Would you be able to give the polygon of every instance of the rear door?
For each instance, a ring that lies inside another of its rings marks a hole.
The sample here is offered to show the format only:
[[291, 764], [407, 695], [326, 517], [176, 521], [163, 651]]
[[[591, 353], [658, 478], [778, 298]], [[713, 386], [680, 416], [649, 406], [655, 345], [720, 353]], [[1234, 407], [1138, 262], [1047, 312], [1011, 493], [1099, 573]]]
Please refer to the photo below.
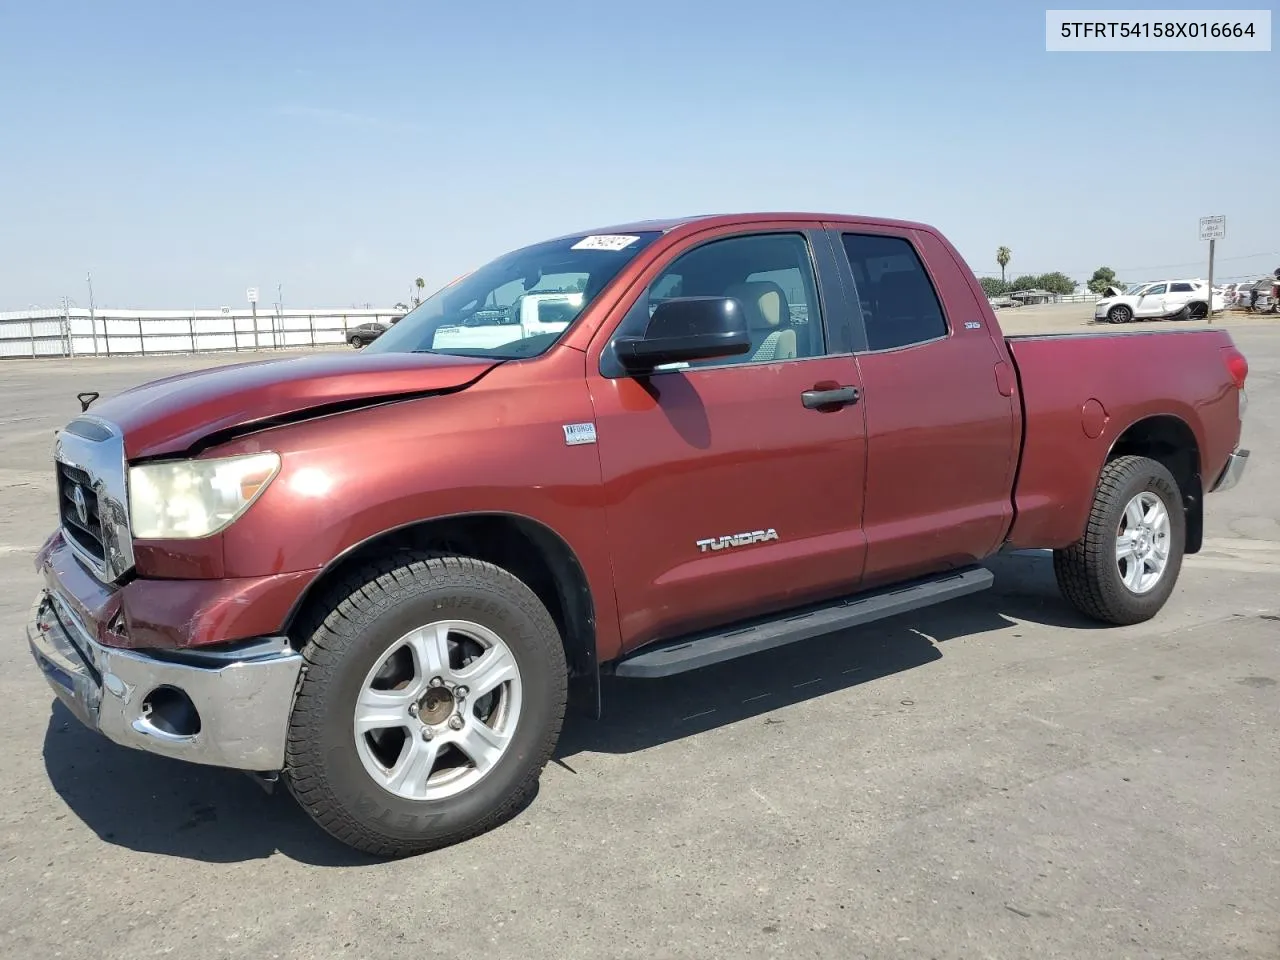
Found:
[[1191, 301], [1196, 291], [1195, 287], [1189, 282], [1170, 282], [1169, 290], [1165, 300], [1166, 311], [1170, 312], [1180, 309]]
[[962, 265], [936, 236], [925, 231], [834, 224], [830, 236], [851, 295], [850, 309], [861, 334], [856, 354], [867, 426], [867, 460], [863, 528], [867, 538], [866, 585], [971, 563], [998, 548], [1010, 524], [1020, 425], [1013, 377], [999, 331], [988, 328], [989, 310], [982, 309]]
[[[831, 295], [819, 283], [815, 260], [825, 258], [829, 277], [831, 253], [823, 232], [801, 223], [789, 228], [736, 229], [693, 239], [651, 266], [638, 282], [636, 294], [619, 305], [620, 323], [602, 328], [587, 355], [588, 384], [594, 404], [604, 494], [624, 648], [856, 590], [866, 553], [861, 524], [865, 437], [862, 407], [855, 403], [831, 409], [807, 409], [801, 397], [808, 390], [859, 386], [858, 371]], [[611, 351], [616, 336], [641, 335], [656, 304], [664, 298], [691, 295], [740, 297], [753, 332], [753, 354], [660, 370], [643, 379], [624, 373]]]

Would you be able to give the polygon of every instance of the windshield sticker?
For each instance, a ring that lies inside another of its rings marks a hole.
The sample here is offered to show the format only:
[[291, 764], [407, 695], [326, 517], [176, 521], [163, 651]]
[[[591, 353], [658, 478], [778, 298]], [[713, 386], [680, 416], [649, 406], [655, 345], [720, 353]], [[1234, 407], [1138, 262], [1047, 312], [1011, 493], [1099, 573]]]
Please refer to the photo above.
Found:
[[585, 250], [589, 249], [611, 251], [620, 251], [637, 241], [640, 237], [625, 235], [594, 235], [585, 237], [573, 245], [570, 249], [579, 250]]

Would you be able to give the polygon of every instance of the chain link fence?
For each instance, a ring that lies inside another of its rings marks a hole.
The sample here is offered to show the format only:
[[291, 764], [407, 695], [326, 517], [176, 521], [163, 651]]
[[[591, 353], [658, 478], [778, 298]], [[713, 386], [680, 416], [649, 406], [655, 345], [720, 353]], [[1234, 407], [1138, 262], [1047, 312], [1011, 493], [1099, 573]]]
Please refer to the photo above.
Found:
[[249, 311], [194, 310], [190, 311], [154, 311], [88, 310], [74, 308], [63, 310], [40, 310], [0, 313], [0, 359], [229, 352], [346, 345], [353, 330], [365, 324], [387, 325], [404, 312], [391, 309], [361, 310], [260, 311], [256, 316]]

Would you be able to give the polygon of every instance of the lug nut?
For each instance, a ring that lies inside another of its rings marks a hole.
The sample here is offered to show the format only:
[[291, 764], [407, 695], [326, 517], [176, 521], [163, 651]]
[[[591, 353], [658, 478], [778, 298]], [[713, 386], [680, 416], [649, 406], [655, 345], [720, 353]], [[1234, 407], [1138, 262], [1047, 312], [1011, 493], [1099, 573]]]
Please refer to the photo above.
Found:
[[408, 711], [409, 715], [416, 718], [419, 714], [419, 707], [417, 703], [409, 704]]
[[449, 723], [450, 728], [454, 730], [460, 730], [464, 724], [463, 718], [460, 715], [456, 714], [450, 718]]
[[429, 682], [429, 686], [434, 687], [438, 687], [442, 686], [444, 682], [442, 678], [438, 676], [431, 678]]
[[454, 694], [455, 698], [460, 699], [464, 699], [468, 696], [469, 692], [468, 688], [464, 686], [455, 687]]
[[432, 730], [428, 727], [424, 727], [421, 732], [421, 737], [424, 741], [428, 741], [432, 740], [434, 735]]

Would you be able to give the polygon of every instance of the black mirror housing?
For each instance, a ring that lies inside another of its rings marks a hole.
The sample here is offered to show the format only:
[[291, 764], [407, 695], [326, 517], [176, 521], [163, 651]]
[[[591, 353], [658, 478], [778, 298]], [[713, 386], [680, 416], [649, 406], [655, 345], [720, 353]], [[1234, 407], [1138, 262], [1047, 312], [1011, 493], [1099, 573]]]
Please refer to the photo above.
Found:
[[750, 351], [751, 343], [742, 306], [737, 299], [722, 297], [681, 297], [664, 301], [658, 305], [650, 319], [644, 337], [621, 337], [615, 344], [616, 357], [629, 373], [646, 373], [661, 365], [739, 355]]

